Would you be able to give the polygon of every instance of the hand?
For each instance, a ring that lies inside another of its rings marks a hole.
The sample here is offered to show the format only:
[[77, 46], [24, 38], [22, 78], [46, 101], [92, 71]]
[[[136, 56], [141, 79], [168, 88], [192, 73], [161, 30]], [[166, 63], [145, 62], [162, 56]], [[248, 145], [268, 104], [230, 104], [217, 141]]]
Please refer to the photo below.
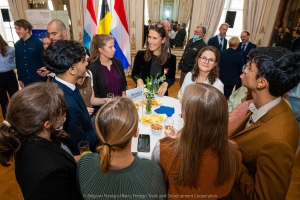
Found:
[[76, 163], [78, 164], [80, 159], [81, 159], [82, 156], [80, 155], [77, 155], [73, 156]]
[[144, 84], [143, 80], [139, 78], [138, 80], [137, 78], [137, 87], [142, 86]]
[[23, 82], [19, 80], [19, 84], [21, 88], [24, 88], [24, 83]]
[[158, 97], [159, 96], [163, 96], [167, 90], [168, 84], [167, 82], [163, 82], [160, 86], [157, 92]]
[[90, 117], [91, 115], [92, 117], [93, 111], [94, 113], [94, 108], [90, 107], [87, 107], [87, 109]]
[[174, 139], [178, 137], [178, 130], [173, 127], [172, 132], [173, 133], [167, 134], [165, 131], [165, 136], [168, 137], [173, 138]]
[[41, 68], [37, 70], [37, 72], [40, 76], [44, 77], [48, 75], [46, 74], [49, 74], [51, 72], [47, 70], [46, 67], [41, 67]]

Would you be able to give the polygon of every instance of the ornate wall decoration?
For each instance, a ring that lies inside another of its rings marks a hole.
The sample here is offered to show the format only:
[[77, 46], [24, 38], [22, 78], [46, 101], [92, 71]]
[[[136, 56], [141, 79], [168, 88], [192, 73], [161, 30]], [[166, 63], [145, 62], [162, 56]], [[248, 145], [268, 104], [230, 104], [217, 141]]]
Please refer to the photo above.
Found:
[[131, 50], [135, 50], [136, 48], [136, 37], [134, 33], [132, 33], [131, 36]]

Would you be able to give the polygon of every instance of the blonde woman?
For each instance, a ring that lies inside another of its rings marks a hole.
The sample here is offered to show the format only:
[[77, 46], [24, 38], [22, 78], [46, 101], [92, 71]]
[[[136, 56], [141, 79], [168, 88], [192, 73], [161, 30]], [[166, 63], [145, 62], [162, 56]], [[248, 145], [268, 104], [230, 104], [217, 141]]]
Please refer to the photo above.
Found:
[[161, 168], [157, 163], [146, 159], [141, 159], [135, 154], [131, 153], [131, 145], [132, 137], [138, 137], [138, 115], [135, 107], [133, 103], [129, 98], [123, 97], [117, 97], [101, 107], [95, 118], [95, 124], [97, 135], [103, 144], [95, 149], [99, 153], [94, 153], [83, 156], [79, 162], [77, 175], [80, 183], [80, 188], [83, 196], [90, 194], [105, 198], [104, 194], [115, 195], [128, 195], [126, 199], [132, 198], [137, 199], [133, 194], [142, 195], [165, 195], [167, 191]]

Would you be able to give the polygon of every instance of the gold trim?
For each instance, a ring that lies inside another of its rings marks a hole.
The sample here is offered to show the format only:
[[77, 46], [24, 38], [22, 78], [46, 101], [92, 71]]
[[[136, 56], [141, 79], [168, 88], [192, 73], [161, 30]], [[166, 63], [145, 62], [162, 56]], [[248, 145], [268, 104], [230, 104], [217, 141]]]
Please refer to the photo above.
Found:
[[265, 28], [266, 27], [262, 26], [259, 32], [259, 34], [262, 33], [264, 34], [265, 32]]
[[[197, 25], [201, 25], [202, 27], [202, 23], [200, 21], [202, 10], [202, 4], [203, 0], [200, 0], [200, 9], [198, 21]], [[193, 12], [193, 8], [191, 12], [192, 14]], [[195, 4], [195, 1], [194, 2]], [[194, 7], [194, 6], [193, 5], [193, 7]]]
[[[206, 15], [208, 3], [207, 4], [208, 0], [206, 0], [206, 5], [204, 17], [204, 23], [206, 23]], [[207, 26], [209, 25], [204, 24]]]
[[136, 48], [136, 38], [134, 33], [132, 33], [131, 38], [131, 50], [135, 50]]
[[260, 31], [259, 34], [261, 33], [265, 33], [264, 26], [262, 26], [264, 18], [265, 12], [267, 6], [268, 0], [266, 0], [265, 4], [264, 5], [264, 9], [262, 14], [263, 14], [261, 19], [262, 19], [260, 22], [259, 28], [260, 26], [261, 28], [259, 29], [264, 31]]
[[136, 23], [135, 25], [134, 19], [131, 24], [131, 28], [136, 28]]

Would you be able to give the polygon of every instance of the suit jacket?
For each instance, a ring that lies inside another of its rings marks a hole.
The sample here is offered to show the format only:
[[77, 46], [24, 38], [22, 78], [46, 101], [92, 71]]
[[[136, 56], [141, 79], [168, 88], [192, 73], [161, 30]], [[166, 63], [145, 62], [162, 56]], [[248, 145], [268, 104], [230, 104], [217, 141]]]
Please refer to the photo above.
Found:
[[[92, 72], [93, 76], [93, 87], [95, 95], [95, 97], [102, 98], [106, 98], [108, 93], [108, 89], [107, 87], [105, 78], [102, 66], [101, 67], [100, 59], [98, 58], [92, 63], [88, 66], [88, 69]], [[122, 79], [122, 83], [121, 90], [119, 93], [120, 97], [121, 96], [123, 91], [126, 91], [127, 83], [126, 77], [125, 75], [123, 66], [120, 60], [116, 58], [113, 58], [111, 59]]]
[[223, 84], [226, 85], [235, 85], [239, 84], [239, 77], [242, 73], [242, 68], [244, 64], [244, 60], [242, 54], [231, 48], [228, 48], [228, 49], [220, 51], [219, 73], [219, 77]]
[[286, 32], [283, 34], [283, 38], [276, 43], [276, 46], [279, 46], [284, 47], [290, 49], [292, 41], [292, 34], [288, 32]]
[[238, 126], [235, 130], [229, 133], [229, 137], [239, 145], [242, 155], [242, 159], [243, 165], [242, 170], [235, 183], [230, 194], [230, 199], [267, 200], [285, 200], [290, 183], [296, 150], [298, 145], [299, 133], [298, 127], [293, 114], [290, 108], [283, 99], [278, 104], [270, 110], [259, 120], [245, 129], [245, 126], [251, 114], [250, 112], [243, 121]]
[[293, 42], [291, 46], [291, 51], [293, 52], [300, 51], [300, 36], [298, 36]]
[[248, 57], [248, 55], [251, 49], [256, 48], [256, 45], [250, 42], [248, 44], [245, 50], [246, 51], [242, 51], [242, 44], [243, 44], [241, 41], [237, 49], [236, 50], [242, 54], [244, 58], [244, 64], [246, 64]]
[[185, 28], [181, 28], [177, 33], [174, 40], [174, 46], [177, 47], [183, 47], [184, 43], [185, 35], [186, 37], [186, 32]]
[[67, 138], [65, 141], [74, 155], [79, 155], [79, 151], [78, 146], [79, 142], [84, 141], [88, 141], [90, 149], [93, 151], [99, 140], [94, 131], [87, 109], [83, 100], [80, 94], [72, 90], [67, 86], [61, 83], [54, 79], [53, 81], [57, 83], [59, 87], [63, 90], [65, 99], [67, 104], [67, 109], [66, 120], [62, 128], [70, 135], [70, 138]]
[[218, 37], [218, 35], [217, 35], [214, 37], [210, 38], [208, 42], [208, 46], [212, 46], [216, 47], [219, 51], [222, 50], [226, 49], [227, 47], [227, 40], [224, 36], [223, 49], [222, 46], [220, 44]]
[[[135, 83], [136, 83], [137, 79], [140, 78], [145, 82], [147, 77], [150, 77], [151, 62], [151, 58], [149, 61], [145, 61], [144, 56], [146, 51], [138, 51], [135, 57], [131, 76]], [[168, 84], [168, 88], [172, 86], [173, 85], [175, 81], [176, 63], [176, 56], [172, 54], [171, 55], [167, 60], [162, 66], [162, 69], [161, 74], [164, 74], [164, 69], [168, 68], [168, 73], [166, 74], [166, 78], [165, 82], [169, 83]], [[168, 94], [166, 91], [166, 95]]]
[[73, 156], [63, 149], [62, 149], [58, 140], [54, 138], [50, 141], [37, 136], [33, 139], [29, 140], [27, 139], [22, 142], [21, 148], [16, 155], [15, 158], [16, 169], [15, 167], [16, 177], [24, 196], [24, 199], [29, 200], [54, 200], [52, 199], [61, 200], [76, 200], [82, 199], [79, 189], [79, 185], [76, 176], [76, 172], [77, 166]]

